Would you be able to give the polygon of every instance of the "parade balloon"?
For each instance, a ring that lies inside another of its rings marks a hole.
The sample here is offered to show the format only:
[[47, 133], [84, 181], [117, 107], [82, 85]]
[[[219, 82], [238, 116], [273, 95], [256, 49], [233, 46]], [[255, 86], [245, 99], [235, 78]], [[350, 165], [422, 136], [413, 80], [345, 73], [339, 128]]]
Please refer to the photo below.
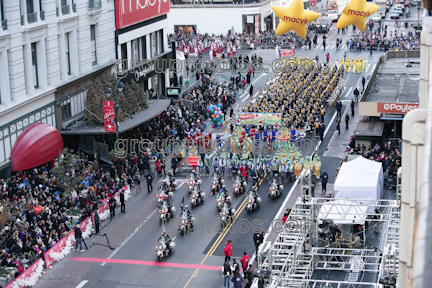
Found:
[[275, 13], [281, 20], [277, 28], [276, 33], [278, 35], [284, 34], [292, 30], [300, 37], [304, 39], [306, 35], [307, 30], [306, 25], [311, 22], [318, 18], [321, 14], [311, 11], [304, 10], [304, 5], [302, 0], [294, 0], [289, 8], [283, 7], [271, 7]]
[[216, 128], [216, 126], [214, 125], [212, 125], [212, 128]]
[[221, 104], [218, 104], [218, 107], [221, 107]]
[[215, 114], [212, 114], [211, 117], [214, 118], [215, 116]]
[[219, 118], [220, 115], [219, 114], [214, 117]]
[[222, 113], [221, 116], [224, 117], [224, 113]]
[[339, 29], [347, 27], [353, 24], [362, 32], [365, 31], [367, 18], [379, 10], [380, 6], [370, 3], [366, 3], [366, 0], [351, 0], [346, 6], [342, 12], [337, 24], [336, 28]]
[[223, 120], [222, 125], [225, 125], [225, 121], [224, 122]]

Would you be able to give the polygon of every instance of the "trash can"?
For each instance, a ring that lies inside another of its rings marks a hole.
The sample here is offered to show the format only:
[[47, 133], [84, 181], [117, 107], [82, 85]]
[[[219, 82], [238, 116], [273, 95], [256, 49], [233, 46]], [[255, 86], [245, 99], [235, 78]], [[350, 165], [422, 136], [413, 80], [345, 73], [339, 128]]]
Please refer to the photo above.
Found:
[[405, 28], [408, 28], [408, 22], [405, 22]]

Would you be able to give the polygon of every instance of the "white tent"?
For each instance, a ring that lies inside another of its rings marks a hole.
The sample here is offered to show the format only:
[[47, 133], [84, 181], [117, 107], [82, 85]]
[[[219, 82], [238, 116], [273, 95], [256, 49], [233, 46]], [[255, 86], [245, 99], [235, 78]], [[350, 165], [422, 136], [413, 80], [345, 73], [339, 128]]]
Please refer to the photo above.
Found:
[[335, 193], [334, 198], [363, 199], [372, 199], [370, 200], [382, 199], [383, 193], [383, 178], [382, 163], [369, 160], [362, 157], [359, 157], [354, 160], [342, 164], [340, 171], [336, 179], [334, 186]]
[[342, 199], [335, 199], [328, 202], [323, 203], [321, 207], [318, 215], [318, 219], [322, 220], [326, 219], [329, 220], [333, 220], [334, 224], [364, 224], [367, 216], [367, 212], [368, 206], [360, 204], [355, 201], [349, 201]]

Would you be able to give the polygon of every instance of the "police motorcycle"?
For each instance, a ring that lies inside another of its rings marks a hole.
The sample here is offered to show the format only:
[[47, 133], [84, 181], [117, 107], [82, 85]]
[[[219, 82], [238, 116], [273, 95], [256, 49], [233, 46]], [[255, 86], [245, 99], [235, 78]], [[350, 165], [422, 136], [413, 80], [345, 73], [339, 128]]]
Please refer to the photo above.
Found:
[[259, 197], [257, 190], [257, 188], [253, 188], [248, 194], [247, 197], [248, 197], [246, 209], [247, 209], [248, 213], [251, 213], [253, 210], [258, 209], [259, 209], [259, 202], [260, 204], [262, 200], [261, 197]]
[[245, 192], [246, 190], [247, 182], [245, 181], [244, 180], [240, 173], [240, 171], [238, 171], [238, 175], [237, 175], [233, 185], [233, 193], [236, 197], [240, 194]]
[[163, 202], [160, 208], [159, 209], [159, 213], [161, 222], [171, 219], [174, 217], [174, 212], [175, 214], [176, 208], [172, 205], [171, 201], [169, 204], [167, 200], [163, 200]]
[[278, 180], [278, 174], [275, 174], [273, 179], [271, 183], [271, 185], [269, 190], [269, 194], [268, 196], [272, 198], [272, 200], [276, 198], [281, 196], [281, 193], [283, 189], [283, 184], [282, 186]]
[[193, 172], [188, 176], [187, 183], [189, 194], [194, 190], [194, 186], [199, 182], [201, 181], [197, 176], [195, 170], [193, 170]]
[[165, 179], [165, 184], [166, 182], [170, 189], [170, 191], [174, 191], [175, 190], [177, 185], [175, 180], [174, 176], [173, 176], [171, 171], [169, 171]]
[[233, 217], [235, 214], [235, 209], [230, 202], [228, 203], [224, 203], [220, 213], [220, 221], [222, 225], [223, 226], [224, 226], [229, 223], [232, 222], [233, 218]]
[[192, 208], [195, 208], [196, 205], [201, 204], [203, 205], [204, 203], [205, 192], [200, 188], [201, 187], [197, 185], [195, 186], [194, 187], [192, 193], [191, 191], [190, 200]]
[[194, 227], [195, 218], [191, 213], [187, 205], [186, 205], [184, 209], [185, 210], [181, 212], [180, 216], [181, 218], [178, 225], [179, 225], [179, 231], [182, 236], [188, 232], [189, 231], [193, 231]]
[[166, 192], [167, 190], [162, 189], [161, 191], [156, 194], [156, 198], [158, 203], [158, 207], [160, 207], [162, 206], [164, 201], [167, 201], [168, 206], [171, 206], [172, 204], [172, 202], [173, 192]]
[[225, 182], [224, 179], [222, 179], [220, 174], [219, 173], [217, 169], [213, 176], [211, 183], [211, 191], [210, 195], [217, 194], [217, 192], [219, 192], [222, 187], [223, 183]]
[[219, 211], [221, 211], [222, 207], [223, 207], [224, 203], [231, 203], [231, 196], [229, 196], [228, 192], [225, 187], [225, 185], [223, 185], [222, 190], [218, 195], [216, 199], [216, 206]]
[[160, 261], [165, 257], [169, 256], [170, 258], [174, 249], [176, 245], [174, 241], [176, 237], [175, 237], [171, 239], [170, 238], [166, 232], [162, 232], [160, 237], [156, 240], [158, 244], [156, 247], [156, 250], [157, 260]]

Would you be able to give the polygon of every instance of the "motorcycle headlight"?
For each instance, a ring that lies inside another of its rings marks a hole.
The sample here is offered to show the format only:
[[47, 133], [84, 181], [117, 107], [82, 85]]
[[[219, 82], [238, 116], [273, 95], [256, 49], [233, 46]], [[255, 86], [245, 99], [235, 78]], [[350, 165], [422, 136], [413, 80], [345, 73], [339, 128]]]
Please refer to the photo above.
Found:
[[159, 213], [161, 213], [161, 210], [159, 210]]
[[185, 222], [186, 221], [182, 220], [182, 224], [185, 224]]
[[168, 210], [166, 208], [165, 213], [168, 213]]
[[222, 212], [220, 212], [220, 215], [222, 215]]
[[158, 250], [158, 246], [156, 246], [155, 249]]

